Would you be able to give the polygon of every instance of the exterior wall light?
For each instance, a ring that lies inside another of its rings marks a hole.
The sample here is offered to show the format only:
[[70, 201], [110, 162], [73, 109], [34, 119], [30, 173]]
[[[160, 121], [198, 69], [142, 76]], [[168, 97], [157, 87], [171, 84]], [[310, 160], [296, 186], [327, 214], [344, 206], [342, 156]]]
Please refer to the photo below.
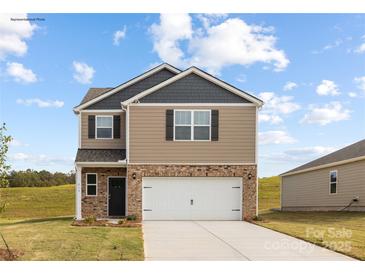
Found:
[[133, 173], [132, 176], [133, 180], [137, 179], [136, 178], [136, 173]]
[[252, 178], [252, 174], [250, 172], [248, 175], [248, 180], [251, 180]]

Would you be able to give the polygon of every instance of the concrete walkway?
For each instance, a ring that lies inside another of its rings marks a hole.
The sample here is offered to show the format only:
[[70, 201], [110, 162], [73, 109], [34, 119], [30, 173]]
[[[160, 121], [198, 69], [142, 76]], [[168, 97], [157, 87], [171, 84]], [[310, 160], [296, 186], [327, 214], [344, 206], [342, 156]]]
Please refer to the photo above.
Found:
[[352, 258], [343, 255], [289, 236], [250, 223], [237, 221], [146, 221], [143, 223], [145, 254], [146, 260], [352, 260]]

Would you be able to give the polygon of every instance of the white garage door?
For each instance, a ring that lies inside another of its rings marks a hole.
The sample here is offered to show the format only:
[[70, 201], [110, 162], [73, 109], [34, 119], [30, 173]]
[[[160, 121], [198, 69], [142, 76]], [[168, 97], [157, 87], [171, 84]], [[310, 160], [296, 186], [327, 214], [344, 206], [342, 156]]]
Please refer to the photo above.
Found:
[[242, 182], [241, 178], [223, 177], [206, 177], [202, 178], [198, 177], [193, 178], [189, 177], [143, 177], [143, 184], [142, 206], [143, 214], [143, 220], [241, 220], [242, 200]]

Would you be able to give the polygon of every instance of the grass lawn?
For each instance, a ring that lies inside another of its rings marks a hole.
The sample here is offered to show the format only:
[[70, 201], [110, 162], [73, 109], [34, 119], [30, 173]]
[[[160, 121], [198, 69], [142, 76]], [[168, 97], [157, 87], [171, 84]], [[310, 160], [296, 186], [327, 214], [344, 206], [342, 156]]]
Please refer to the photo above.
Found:
[[5, 212], [1, 214], [1, 218], [8, 218], [12, 219], [25, 218], [40, 218], [60, 216], [74, 216], [75, 200], [75, 189], [74, 185], [61, 185], [63, 186], [41, 187], [28, 187], [6, 188], [0, 188], [0, 196], [2, 201], [4, 199], [7, 205]]
[[[2, 197], [6, 196], [7, 206], [5, 213], [1, 214], [0, 221], [0, 230], [6, 239], [11, 249], [15, 249], [25, 253], [17, 260], [143, 260], [143, 238], [141, 228], [99, 227], [79, 227], [71, 226], [72, 217], [56, 217], [60, 216], [72, 216], [74, 212], [74, 186], [69, 184], [64, 186], [48, 187], [16, 188], [0, 189]], [[0, 248], [5, 248], [4, 242], [0, 241]]]
[[276, 212], [270, 211], [270, 208], [280, 208], [280, 186], [278, 177], [260, 179], [259, 184], [259, 209], [260, 221], [255, 222], [262, 226], [291, 235], [334, 250], [365, 261], [365, 213], [349, 212]]

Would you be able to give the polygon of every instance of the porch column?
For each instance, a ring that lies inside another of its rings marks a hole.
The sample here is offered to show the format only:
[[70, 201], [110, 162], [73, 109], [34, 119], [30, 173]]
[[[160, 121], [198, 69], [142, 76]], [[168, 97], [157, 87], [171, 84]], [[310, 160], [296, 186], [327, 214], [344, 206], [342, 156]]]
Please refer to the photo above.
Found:
[[81, 210], [81, 187], [82, 179], [81, 175], [82, 167], [77, 165], [75, 166], [76, 172], [75, 180], [76, 178], [75, 193], [76, 197], [75, 204], [75, 214], [76, 220], [80, 220], [82, 219]]

